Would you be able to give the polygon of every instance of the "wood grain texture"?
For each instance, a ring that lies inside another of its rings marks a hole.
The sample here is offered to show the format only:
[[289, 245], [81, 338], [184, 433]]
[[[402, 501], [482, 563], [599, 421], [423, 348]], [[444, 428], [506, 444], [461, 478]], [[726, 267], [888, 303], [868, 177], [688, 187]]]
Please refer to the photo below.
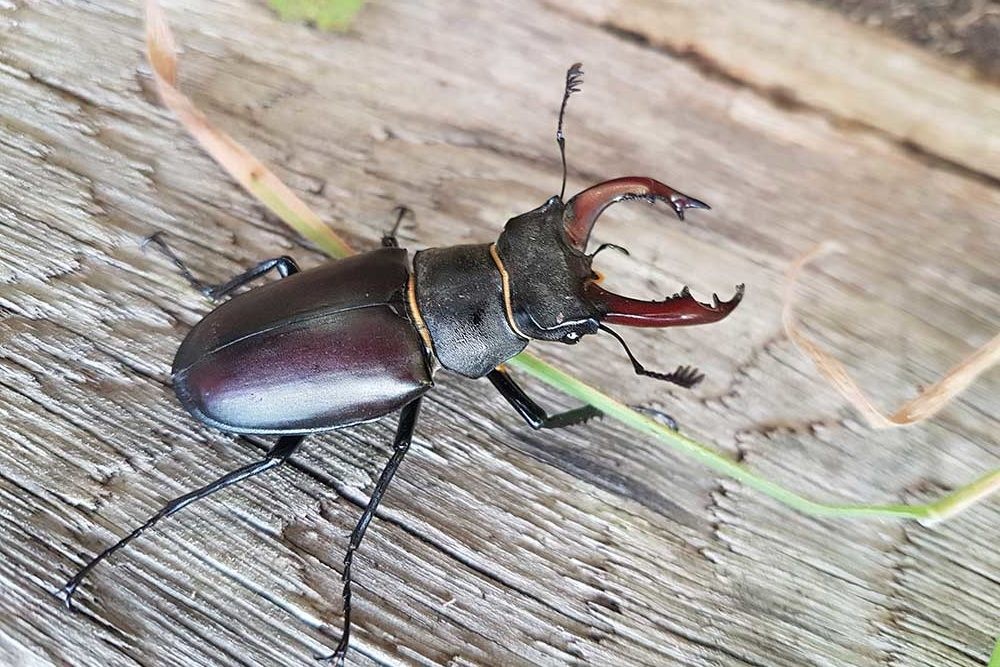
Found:
[[962, 62], [970, 63], [979, 75], [996, 83], [1000, 81], [1000, 3], [995, 0], [980, 0], [973, 2], [928, 3], [921, 0], [808, 0], [815, 4], [831, 8], [855, 23], [888, 31], [928, 50]]
[[676, 0], [664, 3], [653, 0], [550, 0], [554, 6], [604, 27], [614, 29], [698, 64], [703, 70], [753, 87], [783, 104], [809, 107], [842, 123], [858, 124], [885, 134], [895, 140], [982, 175], [996, 183], [1000, 178], [1000, 90], [982, 84], [970, 68], [934, 55], [904, 41], [854, 24], [837, 14], [796, 0], [756, 0], [727, 4], [725, 11], [708, 11], [699, 0]]
[[[417, 210], [401, 237], [410, 248], [491, 240], [510, 216], [536, 206], [558, 189], [559, 163], [552, 135], [564, 68], [582, 59], [588, 79], [568, 114], [570, 193], [606, 177], [648, 173], [713, 204], [682, 227], [663, 210], [634, 205], [614, 208], [597, 228], [596, 239], [628, 244], [633, 256], [600, 255], [613, 288], [650, 299], [688, 284], [700, 295], [746, 281], [749, 297], [726, 323], [695, 330], [626, 332], [638, 357], [654, 368], [696, 363], [709, 379], [693, 393], [634, 378], [614, 340], [594, 337], [575, 347], [537, 344], [536, 351], [628, 402], [667, 409], [691, 432], [775, 479], [823, 498], [912, 502], [947, 490], [1000, 463], [996, 439], [1000, 374], [989, 373], [928, 425], [886, 434], [865, 429], [780, 332], [781, 273], [793, 257], [817, 240], [834, 237], [853, 251], [812, 269], [803, 316], [860, 380], [891, 405], [932, 380], [1000, 328], [1000, 188], [971, 168], [957, 171], [875, 130], [835, 122], [821, 109], [789, 107], [736, 78], [723, 78], [558, 3], [370, 3], [349, 35], [335, 36], [277, 22], [261, 4], [181, 0], [165, 6], [183, 49], [181, 85], [217, 124], [253, 150], [357, 247], [375, 247], [398, 202]], [[390, 449], [392, 419], [311, 439], [292, 465], [187, 510], [93, 573], [80, 592], [81, 614], [66, 614], [51, 594], [88, 558], [175, 496], [261, 455], [267, 445], [200, 428], [177, 404], [169, 385], [169, 363], [182, 336], [208, 308], [160, 256], [139, 251], [141, 238], [161, 228], [203, 278], [222, 281], [258, 259], [288, 253], [309, 267], [323, 260], [227, 180], [156, 103], [142, 56], [140, 11], [131, 2], [0, 2], [0, 416], [0, 663], [16, 665], [313, 665], [312, 656], [335, 646], [340, 623], [339, 570], [346, 538]], [[608, 422], [549, 434], [528, 431], [486, 383], [442, 376], [426, 402], [415, 443], [356, 561], [356, 634], [349, 660], [356, 665], [984, 665], [1000, 628], [1000, 505], [993, 499], [942, 525], [819, 519], [798, 515]], [[964, 104], [988, 105], [998, 92], [976, 85]], [[567, 406], [566, 399], [534, 385], [531, 391], [547, 406]], [[918, 106], [930, 93], [917, 85], [901, 93]], [[802, 99], [826, 83], [803, 80]]]

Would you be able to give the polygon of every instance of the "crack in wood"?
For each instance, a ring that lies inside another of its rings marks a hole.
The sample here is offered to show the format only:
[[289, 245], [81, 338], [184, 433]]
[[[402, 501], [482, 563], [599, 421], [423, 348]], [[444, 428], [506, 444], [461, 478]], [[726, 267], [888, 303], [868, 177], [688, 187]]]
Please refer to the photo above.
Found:
[[655, 42], [643, 33], [607, 22], [595, 24], [607, 32], [640, 47], [655, 51], [690, 64], [705, 76], [755, 93], [781, 109], [814, 114], [823, 118], [845, 131], [856, 131], [871, 134], [897, 147], [930, 167], [950, 171], [958, 175], [978, 181], [991, 187], [1000, 187], [1000, 177], [972, 167], [934, 152], [912, 140], [903, 139], [881, 128], [863, 121], [838, 115], [829, 109], [805, 102], [796, 95], [795, 91], [783, 86], [762, 86], [735, 75], [721, 63], [699, 50], [693, 43], [682, 49], [676, 48], [659, 40]]

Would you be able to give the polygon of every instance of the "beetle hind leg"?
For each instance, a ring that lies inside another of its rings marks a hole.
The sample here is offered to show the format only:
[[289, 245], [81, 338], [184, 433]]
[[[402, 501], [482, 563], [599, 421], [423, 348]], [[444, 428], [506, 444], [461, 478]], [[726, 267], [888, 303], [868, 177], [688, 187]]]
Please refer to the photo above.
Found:
[[187, 266], [167, 243], [163, 237], [163, 232], [158, 231], [146, 238], [142, 245], [143, 249], [152, 243], [176, 266], [181, 274], [192, 286], [197, 291], [213, 300], [218, 300], [246, 284], [276, 269], [282, 278], [298, 273], [300, 269], [294, 260], [288, 256], [283, 256], [264, 260], [248, 270], [223, 283], [217, 284], [208, 284], [195, 277]]
[[281, 465], [291, 456], [305, 437], [297, 436], [282, 436], [261, 460], [229, 473], [202, 487], [172, 500], [148, 520], [125, 537], [106, 549], [86, 563], [55, 595], [62, 595], [67, 609], [73, 610], [72, 597], [82, 581], [96, 565], [125, 546], [161, 520], [179, 511], [190, 504], [248, 478]]

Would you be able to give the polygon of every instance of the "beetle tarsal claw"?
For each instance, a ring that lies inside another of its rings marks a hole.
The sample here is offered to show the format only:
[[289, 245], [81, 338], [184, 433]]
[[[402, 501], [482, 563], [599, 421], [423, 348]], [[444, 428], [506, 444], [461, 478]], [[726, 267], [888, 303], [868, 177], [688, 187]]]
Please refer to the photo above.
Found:
[[75, 611], [75, 607], [73, 603], [73, 596], [76, 590], [77, 586], [72, 580], [54, 593], [54, 597], [61, 598], [64, 606], [69, 611]]

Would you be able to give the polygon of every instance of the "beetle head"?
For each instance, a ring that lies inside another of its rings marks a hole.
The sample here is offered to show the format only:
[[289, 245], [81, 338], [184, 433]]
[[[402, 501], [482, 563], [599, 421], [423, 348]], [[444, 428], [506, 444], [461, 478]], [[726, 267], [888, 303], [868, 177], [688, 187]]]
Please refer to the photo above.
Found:
[[648, 177], [624, 177], [600, 183], [576, 195], [566, 204], [556, 195], [538, 208], [509, 220], [496, 244], [497, 252], [507, 276], [511, 313], [519, 331], [530, 338], [575, 343], [584, 335], [596, 332], [602, 323], [649, 327], [679, 326], [711, 323], [725, 318], [741, 301], [744, 286], [739, 285], [733, 298], [724, 302], [714, 295], [711, 305], [694, 299], [686, 287], [680, 292], [662, 301], [644, 301], [623, 296], [604, 289], [597, 284], [599, 277], [591, 268], [593, 255], [586, 255], [587, 243], [594, 225], [602, 213], [613, 203], [634, 199], [667, 202], [681, 220], [686, 209], [709, 209], [706, 204]]

